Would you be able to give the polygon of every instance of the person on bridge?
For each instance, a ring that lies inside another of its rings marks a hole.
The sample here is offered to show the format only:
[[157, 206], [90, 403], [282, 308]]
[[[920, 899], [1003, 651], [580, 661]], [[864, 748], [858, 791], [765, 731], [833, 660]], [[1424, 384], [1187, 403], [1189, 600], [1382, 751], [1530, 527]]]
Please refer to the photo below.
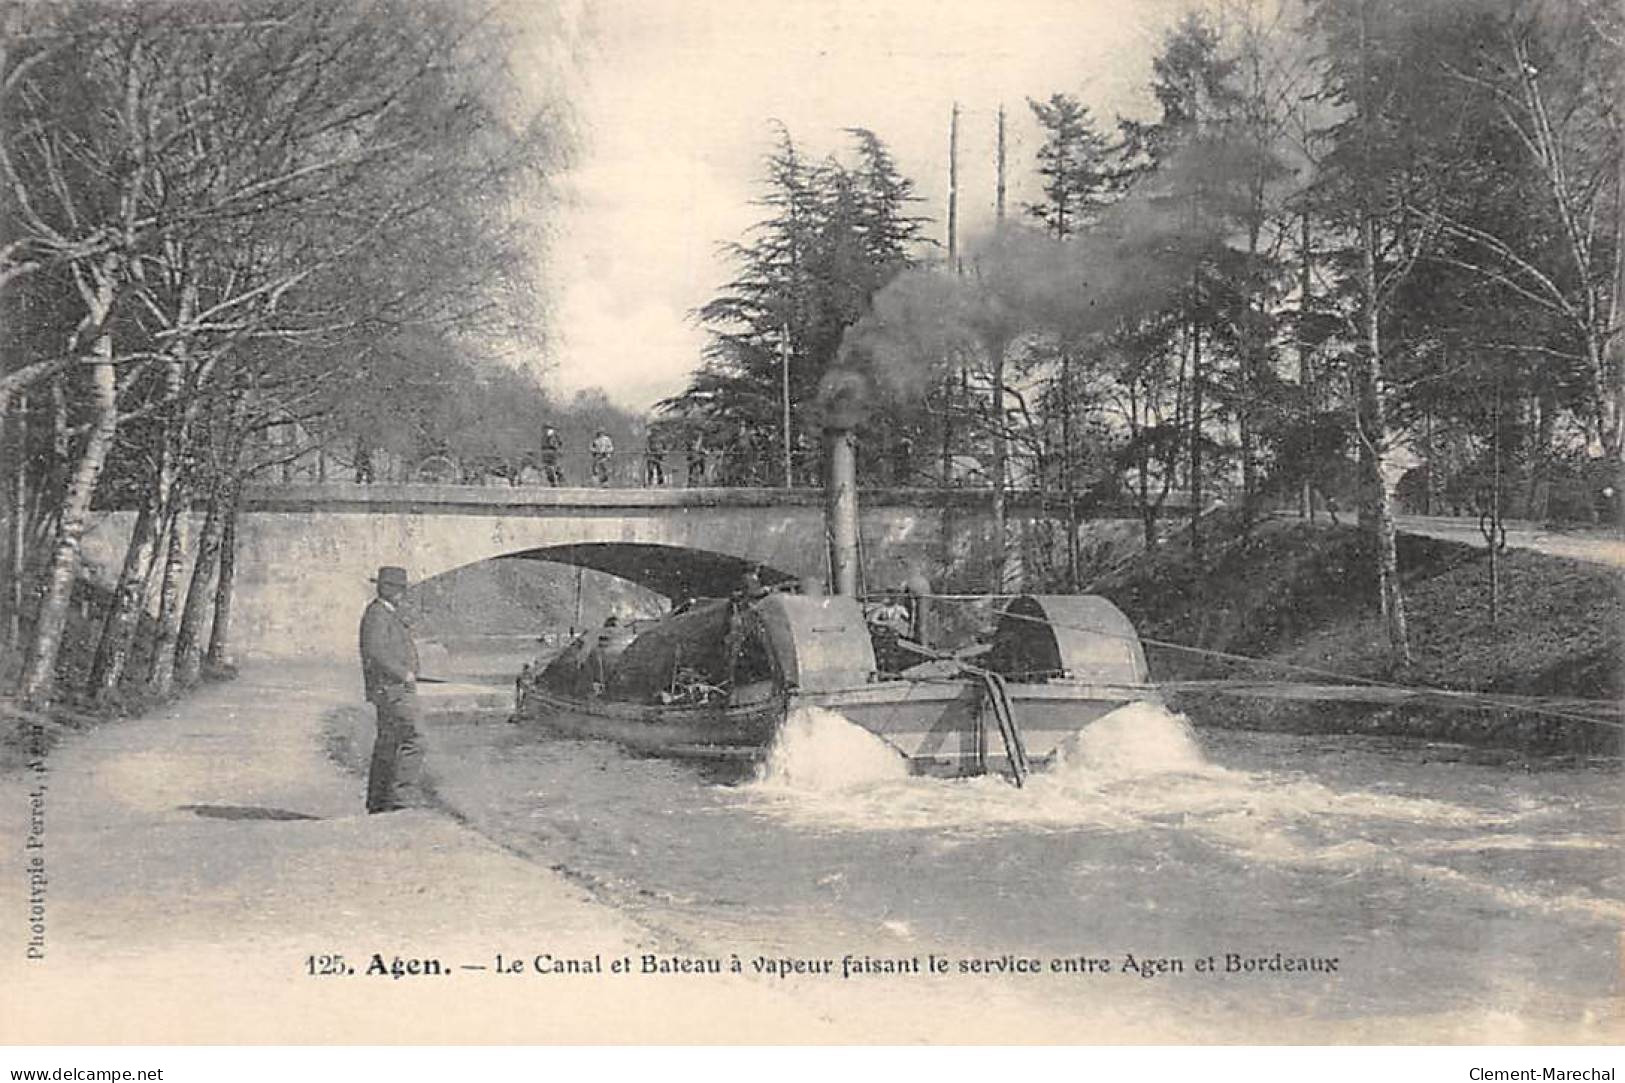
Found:
[[592, 477], [599, 486], [608, 486], [610, 481], [610, 462], [614, 452], [614, 443], [605, 430], [599, 428], [590, 444], [592, 463]]
[[646, 487], [660, 487], [666, 485], [666, 472], [664, 463], [665, 447], [661, 434], [657, 427], [651, 423], [646, 435], [644, 483]]
[[544, 425], [541, 444], [541, 460], [544, 482], [549, 486], [558, 487], [562, 484], [563, 474], [560, 465], [560, 458], [564, 444], [562, 437], [553, 425]]
[[686, 485], [690, 487], [703, 486], [706, 481], [707, 459], [708, 453], [703, 430], [695, 430], [686, 450]]
[[397, 608], [409, 582], [405, 568], [395, 566], [380, 567], [375, 580], [377, 596], [368, 604], [360, 625], [359, 643], [366, 699], [376, 707], [377, 731], [369, 768], [366, 807], [368, 813], [382, 813], [426, 804], [422, 783], [422, 752], [418, 730], [419, 714], [416, 691], [420, 663], [413, 636]]

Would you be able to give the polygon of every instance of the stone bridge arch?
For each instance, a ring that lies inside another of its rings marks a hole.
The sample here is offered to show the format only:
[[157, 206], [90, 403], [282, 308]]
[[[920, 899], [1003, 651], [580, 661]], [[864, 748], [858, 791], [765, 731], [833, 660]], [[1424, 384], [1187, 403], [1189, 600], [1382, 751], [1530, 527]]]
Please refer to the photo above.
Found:
[[[494, 558], [520, 556], [600, 567], [668, 594], [709, 593], [720, 583], [734, 585], [748, 566], [772, 570], [767, 578], [825, 577], [827, 564], [822, 492], [816, 490], [479, 488], [466, 486], [313, 484], [249, 487], [238, 524], [233, 640], [240, 655], [353, 657], [357, 622], [372, 589], [368, 581], [380, 565], [403, 565], [415, 582]], [[862, 562], [870, 587], [892, 586], [921, 571], [937, 583], [997, 551], [985, 491], [865, 490], [860, 497]], [[105, 583], [117, 574], [134, 514], [107, 512], [85, 542], [87, 570]], [[1011, 503], [1012, 517], [1039, 520], [1048, 515], [1041, 498]]]
[[495, 558], [526, 558], [598, 568], [670, 596], [716, 589], [720, 584], [737, 583], [745, 571], [760, 564], [774, 580], [822, 574], [825, 559], [821, 510], [817, 507], [577, 507], [553, 505], [544, 508], [420, 507], [252, 508], [240, 517], [238, 532], [238, 600], [234, 636], [245, 653], [338, 654], [354, 651], [355, 623], [372, 590], [368, 580], [382, 564], [403, 565], [414, 582]]

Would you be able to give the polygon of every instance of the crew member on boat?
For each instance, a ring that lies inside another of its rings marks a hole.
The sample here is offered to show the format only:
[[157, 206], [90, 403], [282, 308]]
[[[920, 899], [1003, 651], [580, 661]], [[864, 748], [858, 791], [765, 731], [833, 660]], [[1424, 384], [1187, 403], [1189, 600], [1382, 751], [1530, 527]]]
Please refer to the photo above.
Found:
[[866, 617], [875, 653], [877, 667], [883, 672], [898, 672], [907, 666], [908, 656], [898, 645], [898, 640], [910, 634], [911, 615], [899, 592], [888, 592], [879, 604], [868, 611]]
[[909, 626], [908, 637], [917, 643], [928, 646], [933, 645], [936, 637], [931, 602], [932, 589], [929, 581], [923, 574], [915, 573], [908, 578], [904, 585], [904, 592], [909, 613]]
[[597, 634], [594, 645], [587, 659], [587, 667], [591, 677], [592, 689], [595, 694], [600, 694], [607, 688], [611, 674], [620, 656], [636, 636], [635, 630], [623, 622], [619, 614], [610, 614]]
[[728, 626], [723, 647], [727, 670], [724, 685], [730, 689], [735, 685], [743, 651], [747, 643], [747, 633], [746, 615], [750, 606], [768, 594], [760, 579], [760, 568], [756, 568], [746, 572], [738, 588], [729, 597]]

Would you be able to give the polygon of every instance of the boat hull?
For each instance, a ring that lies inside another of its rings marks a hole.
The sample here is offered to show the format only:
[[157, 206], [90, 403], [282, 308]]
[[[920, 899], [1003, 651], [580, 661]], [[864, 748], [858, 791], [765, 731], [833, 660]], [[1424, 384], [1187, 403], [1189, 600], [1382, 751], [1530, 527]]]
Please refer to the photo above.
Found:
[[[765, 756], [788, 712], [802, 706], [834, 711], [883, 740], [905, 759], [914, 773], [942, 777], [957, 777], [1012, 770], [982, 684], [959, 679], [881, 680], [857, 687], [783, 693], [759, 703], [740, 706], [663, 706], [576, 699], [544, 690], [529, 690], [521, 704], [519, 719], [569, 737], [610, 740], [641, 754], [686, 758], [755, 761]], [[1156, 701], [1156, 692], [1147, 686], [1049, 682], [1008, 684], [1008, 695], [1030, 764], [1038, 769], [1054, 763], [1065, 743], [1096, 719], [1131, 702]]]
[[[979, 681], [882, 681], [866, 688], [799, 696], [798, 702], [833, 710], [885, 741], [907, 759], [913, 773], [941, 777], [965, 777], [990, 772], [1012, 773], [1009, 755], [984, 690]], [[1011, 707], [1030, 766], [1041, 770], [1056, 763], [1065, 744], [1095, 720], [1129, 703], [1158, 700], [1151, 687], [1049, 681], [1006, 685]]]
[[643, 754], [685, 758], [751, 760], [763, 756], [785, 718], [786, 706], [783, 698], [746, 706], [656, 706], [597, 700], [580, 700], [544, 690], [530, 690], [522, 698], [517, 720], [564, 736], [612, 741]]

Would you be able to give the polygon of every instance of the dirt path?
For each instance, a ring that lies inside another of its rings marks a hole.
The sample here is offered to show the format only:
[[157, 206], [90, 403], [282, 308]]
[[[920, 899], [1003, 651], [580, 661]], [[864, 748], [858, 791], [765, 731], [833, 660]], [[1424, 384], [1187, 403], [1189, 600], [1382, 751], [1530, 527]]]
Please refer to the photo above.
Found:
[[[1625, 538], [1605, 530], [1552, 531], [1537, 523], [1509, 520], [1504, 523], [1508, 547], [1528, 549], [1554, 556], [1625, 569]], [[1481, 548], [1486, 544], [1476, 519], [1433, 516], [1402, 516], [1396, 517], [1397, 528], [1403, 532], [1455, 541]]]
[[[354, 706], [352, 673], [308, 667], [295, 670], [259, 669], [153, 717], [108, 725], [54, 750], [45, 771], [0, 779], [0, 801], [14, 830], [38, 812], [38, 848], [10, 847], [0, 893], [4, 924], [0, 1043], [380, 1042], [541, 1042], [741, 1040], [747, 1034], [818, 1043], [836, 1037], [830, 1021], [768, 987], [735, 978], [705, 978], [701, 997], [692, 977], [501, 976], [461, 966], [492, 966], [495, 951], [529, 961], [540, 953], [610, 960], [663, 950], [642, 930], [545, 867], [509, 854], [439, 813], [416, 811], [373, 817], [361, 815], [362, 781], [340, 770], [323, 752], [323, 712]], [[43, 959], [28, 958], [30, 860], [44, 861]], [[446, 975], [398, 978], [365, 973], [372, 956], [438, 959]], [[355, 975], [312, 977], [308, 958], [339, 953]]]

